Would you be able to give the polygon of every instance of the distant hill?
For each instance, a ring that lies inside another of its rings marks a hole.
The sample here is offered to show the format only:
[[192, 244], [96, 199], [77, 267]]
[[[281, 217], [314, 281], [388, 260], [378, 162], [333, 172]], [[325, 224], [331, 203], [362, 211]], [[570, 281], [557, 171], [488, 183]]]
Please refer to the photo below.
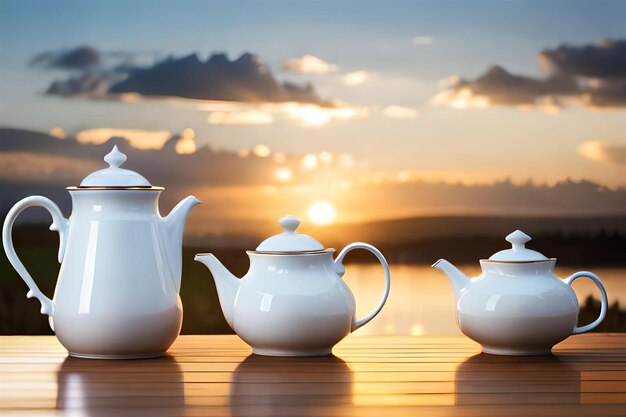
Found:
[[[560, 265], [626, 265], [626, 216], [614, 217], [539, 218], [527, 217], [426, 217], [327, 227], [315, 227], [303, 224], [301, 232], [312, 235], [327, 247], [341, 248], [352, 241], [364, 241], [379, 247], [391, 261], [398, 263], [432, 263], [442, 256], [458, 262], [475, 262], [479, 259], [488, 257], [499, 250], [506, 249], [509, 245], [504, 239], [512, 230], [521, 229], [533, 237], [528, 247], [544, 252], [546, 256], [559, 258]], [[204, 250], [226, 250], [235, 254], [246, 249], [253, 249], [266, 237], [279, 232], [279, 228], [257, 225], [267, 230], [267, 234], [243, 235], [207, 235], [200, 237], [190, 236], [186, 238], [186, 245]], [[355, 252], [353, 259], [366, 262], [372, 260], [371, 255], [364, 252]]]
[[596, 236], [602, 234], [617, 234], [626, 235], [626, 216], [570, 217], [507, 217], [485, 216], [442, 216], [440, 217], [420, 217], [367, 223], [352, 225], [343, 225], [326, 228], [319, 228], [311, 229], [319, 239], [330, 242], [345, 243], [356, 240], [364, 240], [385, 245], [401, 245], [412, 242], [425, 240], [480, 237], [500, 238], [505, 245], [504, 237], [516, 229], [520, 229], [528, 234], [537, 238], [543, 236]]

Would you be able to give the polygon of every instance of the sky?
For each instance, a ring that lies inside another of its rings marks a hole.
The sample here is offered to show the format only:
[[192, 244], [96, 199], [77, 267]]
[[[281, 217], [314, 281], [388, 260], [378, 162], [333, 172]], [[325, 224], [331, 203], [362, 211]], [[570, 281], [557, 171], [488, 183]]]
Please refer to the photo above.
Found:
[[[273, 158], [272, 175], [262, 184], [252, 178], [232, 185], [225, 174], [205, 191], [209, 195], [240, 195], [230, 202], [243, 214], [250, 201], [284, 191], [313, 195], [305, 205], [321, 223], [333, 216], [345, 221], [451, 212], [463, 204], [456, 203], [428, 208], [401, 198], [421, 183], [491, 186], [508, 178], [521, 187], [529, 181], [550, 188], [568, 179], [589, 181], [614, 191], [626, 186], [626, 3], [618, 1], [294, 1], [1, 1], [0, 6], [0, 126], [41, 132], [95, 146], [113, 136], [126, 137], [136, 148], [160, 148], [171, 138], [176, 138], [176, 154], [188, 155], [207, 145], [215, 155], [238, 156], [246, 167], [267, 164], [259, 160]], [[364, 198], [341, 195], [357, 191], [359, 179], [371, 187], [386, 183], [384, 213], [358, 213]], [[37, 172], [21, 166], [22, 177], [10, 176], [8, 150], [0, 149], [6, 155], [0, 177], [6, 182], [37, 181]], [[33, 163], [32, 150], [26, 146], [18, 151], [22, 165]], [[350, 213], [335, 213], [346, 199], [351, 199]], [[72, 171], [78, 176], [89, 172], [85, 164]], [[68, 167], [57, 160], [53, 173]], [[468, 204], [466, 212], [481, 211]], [[267, 217], [275, 216], [277, 210], [267, 210]]]

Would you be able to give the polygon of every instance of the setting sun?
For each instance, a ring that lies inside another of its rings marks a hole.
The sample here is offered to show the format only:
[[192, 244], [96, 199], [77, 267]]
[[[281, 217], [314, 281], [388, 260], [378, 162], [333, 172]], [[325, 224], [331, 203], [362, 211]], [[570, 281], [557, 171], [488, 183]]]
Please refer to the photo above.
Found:
[[323, 225], [328, 225], [333, 223], [335, 219], [336, 215], [336, 210], [333, 204], [327, 201], [321, 201], [313, 204], [309, 207], [308, 214], [309, 219], [316, 225], [322, 226]]

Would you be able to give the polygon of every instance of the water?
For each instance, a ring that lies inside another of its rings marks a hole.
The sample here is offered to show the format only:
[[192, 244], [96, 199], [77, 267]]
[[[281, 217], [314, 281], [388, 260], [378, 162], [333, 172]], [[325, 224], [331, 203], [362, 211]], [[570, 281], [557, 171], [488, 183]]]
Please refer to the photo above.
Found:
[[[391, 290], [389, 298], [384, 308], [376, 318], [355, 333], [363, 335], [379, 335], [386, 334], [409, 335], [460, 335], [455, 320], [454, 297], [452, 288], [446, 276], [440, 271], [425, 265], [399, 265], [391, 267]], [[361, 318], [374, 309], [378, 302], [384, 287], [382, 270], [378, 264], [348, 264], [345, 279], [354, 293], [357, 304], [357, 317]], [[601, 279], [607, 291], [610, 304], [618, 300], [621, 306], [626, 306], [626, 268], [588, 268]], [[600, 300], [600, 293], [590, 279], [579, 278], [573, 286], [581, 303], [590, 294]], [[469, 276], [478, 276], [481, 268], [477, 265], [459, 267]], [[580, 270], [573, 268], [556, 268], [557, 276], [564, 278]]]

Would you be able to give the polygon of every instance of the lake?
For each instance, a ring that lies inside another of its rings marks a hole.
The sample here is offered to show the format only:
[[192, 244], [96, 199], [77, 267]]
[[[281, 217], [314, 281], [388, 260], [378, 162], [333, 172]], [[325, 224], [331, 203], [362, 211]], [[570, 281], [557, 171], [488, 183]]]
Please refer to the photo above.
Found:
[[[453, 291], [450, 283], [443, 273], [426, 265], [391, 265], [391, 289], [389, 299], [380, 314], [375, 319], [354, 333], [364, 335], [398, 334], [403, 335], [460, 335], [455, 319], [455, 307]], [[365, 316], [377, 305], [384, 286], [382, 268], [377, 264], [348, 264], [345, 279], [353, 291], [357, 304], [357, 314], [359, 318]], [[601, 279], [607, 291], [610, 305], [617, 300], [621, 306], [626, 306], [626, 268], [588, 268]], [[590, 294], [600, 300], [600, 293], [590, 279], [579, 278], [574, 285], [580, 303]], [[480, 274], [479, 264], [459, 267], [463, 272], [472, 277]], [[575, 268], [556, 267], [557, 276], [564, 278], [580, 270]]]

